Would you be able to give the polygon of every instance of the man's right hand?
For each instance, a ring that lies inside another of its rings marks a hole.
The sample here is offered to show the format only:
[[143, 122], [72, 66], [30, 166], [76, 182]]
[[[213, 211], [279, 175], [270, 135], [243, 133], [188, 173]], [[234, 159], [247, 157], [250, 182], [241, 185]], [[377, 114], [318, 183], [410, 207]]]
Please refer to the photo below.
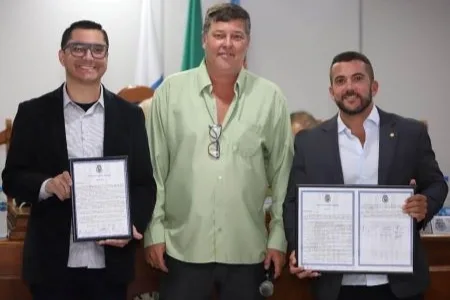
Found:
[[165, 243], [159, 243], [146, 247], [145, 250], [145, 258], [147, 262], [148, 263], [154, 268], [159, 269], [165, 272], [168, 272], [164, 259], [164, 254], [166, 250], [166, 248]]
[[295, 251], [292, 251], [289, 261], [289, 267], [290, 273], [296, 276], [301, 279], [308, 278], [312, 278], [319, 277], [320, 273], [315, 271], [309, 270], [307, 270], [300, 266], [297, 266]]
[[70, 174], [66, 171], [64, 171], [64, 172], [51, 179], [46, 183], [45, 187], [45, 191], [50, 194], [56, 195], [62, 202], [66, 199], [70, 198], [71, 194], [72, 179], [71, 178]]

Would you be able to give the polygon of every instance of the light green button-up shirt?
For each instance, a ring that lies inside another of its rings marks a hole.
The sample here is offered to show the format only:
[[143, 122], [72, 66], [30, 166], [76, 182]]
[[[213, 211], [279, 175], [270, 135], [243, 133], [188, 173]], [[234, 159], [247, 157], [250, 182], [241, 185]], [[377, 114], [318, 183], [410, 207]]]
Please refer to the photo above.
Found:
[[[285, 97], [276, 85], [251, 73], [245, 69], [241, 70], [235, 86], [235, 95], [223, 122], [220, 140], [220, 158], [216, 159], [208, 155], [208, 146], [211, 142], [209, 126], [217, 123], [216, 102], [212, 93], [212, 85], [204, 62], [197, 68], [175, 74], [167, 78], [156, 91], [153, 98], [147, 125], [151, 156], [157, 188], [157, 199], [153, 217], [145, 234], [145, 246], [165, 242], [167, 254], [181, 261], [199, 263], [213, 262], [239, 264], [259, 263], [264, 259], [267, 247], [285, 252], [286, 244], [282, 219], [282, 204], [284, 200], [293, 156], [293, 140]], [[272, 198], [270, 232], [268, 236], [265, 224], [264, 202], [267, 185], [272, 187]]]

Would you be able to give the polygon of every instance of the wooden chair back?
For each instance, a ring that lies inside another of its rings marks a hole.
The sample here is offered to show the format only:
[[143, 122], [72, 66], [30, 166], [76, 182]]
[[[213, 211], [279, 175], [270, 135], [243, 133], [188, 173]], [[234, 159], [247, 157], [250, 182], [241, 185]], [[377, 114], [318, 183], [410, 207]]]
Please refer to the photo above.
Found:
[[143, 101], [152, 97], [154, 93], [154, 90], [147, 86], [127, 86], [118, 92], [118, 95], [129, 102], [137, 104], [141, 103]]
[[5, 128], [4, 130], [0, 132], [0, 145], [5, 145], [7, 151], [9, 148], [10, 141], [12, 129], [12, 120], [10, 119], [6, 119], [5, 122]]

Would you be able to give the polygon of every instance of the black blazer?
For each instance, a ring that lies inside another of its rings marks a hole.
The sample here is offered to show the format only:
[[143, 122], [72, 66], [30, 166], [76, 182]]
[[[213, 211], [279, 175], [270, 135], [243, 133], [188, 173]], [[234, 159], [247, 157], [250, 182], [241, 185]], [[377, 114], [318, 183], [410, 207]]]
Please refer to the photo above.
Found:
[[[428, 212], [425, 220], [416, 226], [414, 252], [414, 273], [410, 275], [388, 275], [389, 283], [394, 294], [400, 298], [407, 297], [424, 292], [429, 283], [429, 277], [428, 266], [423, 248], [420, 242], [419, 230], [437, 213], [444, 203], [448, 190], [447, 185], [436, 161], [429, 136], [425, 125], [415, 120], [404, 118], [394, 114], [384, 112], [379, 109], [380, 121], [378, 185], [409, 185], [411, 179], [415, 178], [418, 188], [416, 192], [425, 195], [428, 199]], [[286, 234], [290, 251], [296, 248], [295, 220], [296, 206], [296, 184], [344, 184], [339, 151], [337, 129], [337, 115], [313, 129], [300, 132], [295, 139], [295, 152], [283, 214]], [[314, 298], [320, 300], [335, 300], [338, 296], [342, 279], [342, 274], [324, 273], [321, 277], [311, 280]]]
[[[39, 202], [38, 197], [41, 185], [47, 179], [69, 170], [69, 164], [65, 131], [63, 107], [63, 85], [56, 90], [40, 97], [20, 103], [14, 122], [9, 149], [4, 170], [2, 174], [4, 191], [7, 195], [15, 198], [19, 203], [25, 201], [32, 204], [24, 246], [23, 259], [23, 277], [29, 284], [56, 282], [64, 276], [68, 261], [70, 231], [72, 214], [71, 199], [61, 201], [55, 196]], [[129, 103], [104, 88], [105, 121], [104, 126], [104, 156], [128, 155], [128, 164], [131, 220], [139, 232], [143, 233], [152, 215], [156, 197], [156, 188], [151, 165], [143, 112], [139, 107]], [[131, 281], [134, 275], [134, 258], [137, 241], [132, 241], [122, 249], [105, 245], [105, 259], [107, 276], [112, 281], [125, 283]]]

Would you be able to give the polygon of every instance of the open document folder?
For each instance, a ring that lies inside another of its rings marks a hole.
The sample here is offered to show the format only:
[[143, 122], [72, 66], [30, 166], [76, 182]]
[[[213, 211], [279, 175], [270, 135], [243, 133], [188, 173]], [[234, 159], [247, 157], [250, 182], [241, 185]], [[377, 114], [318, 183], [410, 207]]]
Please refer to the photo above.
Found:
[[405, 202], [414, 192], [412, 187], [372, 186], [312, 186], [298, 185], [298, 228], [297, 233], [298, 239], [297, 260], [300, 265], [307, 269], [318, 271], [393, 273], [412, 273], [413, 269], [414, 220], [402, 211], [402, 206]]

